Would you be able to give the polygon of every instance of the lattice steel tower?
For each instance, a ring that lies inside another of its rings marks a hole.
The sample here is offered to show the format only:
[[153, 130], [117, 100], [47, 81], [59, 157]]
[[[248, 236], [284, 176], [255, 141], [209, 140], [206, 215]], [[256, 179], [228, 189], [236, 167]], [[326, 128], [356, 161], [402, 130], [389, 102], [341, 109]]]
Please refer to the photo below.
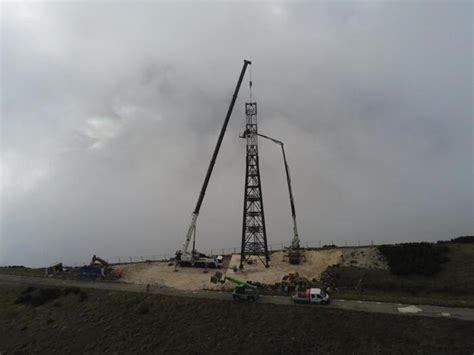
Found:
[[257, 102], [245, 103], [246, 115], [246, 129], [242, 137], [247, 140], [246, 158], [245, 193], [243, 211], [243, 217], [242, 238], [240, 267], [242, 268], [250, 255], [257, 255], [267, 268], [268, 267], [270, 258], [269, 257], [266, 233], [260, 174], [259, 169], [258, 147], [257, 124]]

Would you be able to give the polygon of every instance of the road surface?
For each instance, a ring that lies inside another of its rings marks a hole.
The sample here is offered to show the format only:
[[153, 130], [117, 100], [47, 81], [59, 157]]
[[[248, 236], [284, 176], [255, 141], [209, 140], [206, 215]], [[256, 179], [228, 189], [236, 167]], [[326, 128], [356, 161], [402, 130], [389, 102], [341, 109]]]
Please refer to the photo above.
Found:
[[[343, 299], [332, 300], [330, 305], [326, 306], [302, 305], [295, 305], [290, 297], [278, 296], [261, 296], [259, 302], [285, 305], [309, 307], [325, 307], [356, 311], [422, 316], [440, 318], [451, 318], [470, 321], [474, 321], [474, 308], [443, 307], [424, 305], [414, 305], [366, 301], [343, 300]], [[42, 286], [77, 287], [132, 292], [146, 292], [155, 294], [175, 296], [224, 300], [232, 300], [230, 293], [225, 292], [207, 291], [202, 290], [196, 291], [184, 291], [161, 286], [152, 286], [147, 290], [146, 285], [136, 284], [128, 284], [116, 282], [99, 282], [83, 281], [21, 276], [4, 274], [0, 274], [0, 285], [29, 285]]]

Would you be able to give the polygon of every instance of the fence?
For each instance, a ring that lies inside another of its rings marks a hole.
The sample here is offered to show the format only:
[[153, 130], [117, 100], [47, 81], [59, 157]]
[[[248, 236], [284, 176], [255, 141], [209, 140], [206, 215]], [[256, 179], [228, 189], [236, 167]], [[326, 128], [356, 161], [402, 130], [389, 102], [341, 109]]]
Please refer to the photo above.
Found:
[[[372, 246], [374, 245], [373, 240], [358, 240], [354, 241], [342, 240], [321, 240], [319, 241], [301, 242], [301, 247], [308, 248], [322, 248], [326, 246], [349, 247], [357, 247]], [[149, 261], [168, 261], [175, 256], [175, 253], [168, 253], [164, 254], [146, 255], [140, 256], [116, 257], [104, 258], [108, 263], [112, 264], [137, 263]], [[240, 247], [232, 247], [230, 248], [198, 249], [201, 252], [210, 255], [224, 255], [240, 253]], [[291, 243], [289, 242], [281, 242], [269, 245], [268, 244], [269, 251], [278, 251], [290, 247]], [[74, 262], [74, 266], [79, 266], [89, 264], [89, 262]]]

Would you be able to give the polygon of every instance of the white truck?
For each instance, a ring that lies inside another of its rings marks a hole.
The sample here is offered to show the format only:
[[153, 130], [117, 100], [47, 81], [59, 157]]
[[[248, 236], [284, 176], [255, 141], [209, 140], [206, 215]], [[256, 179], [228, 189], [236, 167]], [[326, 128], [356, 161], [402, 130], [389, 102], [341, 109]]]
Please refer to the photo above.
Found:
[[330, 300], [329, 295], [324, 291], [319, 288], [302, 288], [304, 289], [297, 288], [292, 298], [295, 303], [303, 303], [318, 304], [325, 305], [329, 304]]

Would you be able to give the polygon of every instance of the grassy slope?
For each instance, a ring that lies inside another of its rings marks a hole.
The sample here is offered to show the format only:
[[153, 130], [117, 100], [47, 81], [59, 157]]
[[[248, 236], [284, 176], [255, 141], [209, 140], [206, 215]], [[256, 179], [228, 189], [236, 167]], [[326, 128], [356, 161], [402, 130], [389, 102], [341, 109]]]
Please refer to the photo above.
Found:
[[154, 295], [88, 290], [88, 298], [81, 303], [76, 295], [62, 296], [54, 302], [37, 307], [12, 304], [22, 289], [0, 285], [0, 352], [33, 352], [56, 353], [93, 351], [98, 352], [152, 352], [182, 352], [205, 353], [213, 352], [262, 353], [402, 353], [470, 353], [474, 347], [474, 340], [471, 336], [474, 331], [474, 323], [449, 319], [439, 319], [345, 311], [316, 307], [295, 307], [264, 304], [251, 304], [169, 297]]
[[21, 268], [0, 267], [0, 273], [4, 274], [8, 274], [24, 276], [28, 276], [41, 277], [45, 276], [45, 272], [44, 268], [26, 268], [28, 267], [22, 268]]
[[[445, 305], [467, 307], [474, 307], [474, 244], [464, 244], [448, 243], [450, 262], [442, 264], [442, 270], [437, 274], [428, 277], [419, 275], [401, 276], [392, 275], [389, 271], [379, 270], [366, 270], [358, 268], [341, 268], [336, 272], [340, 273], [340, 288], [334, 296], [338, 298], [373, 300], [392, 302], [399, 302], [423, 304]], [[357, 286], [362, 276], [362, 282]]]

